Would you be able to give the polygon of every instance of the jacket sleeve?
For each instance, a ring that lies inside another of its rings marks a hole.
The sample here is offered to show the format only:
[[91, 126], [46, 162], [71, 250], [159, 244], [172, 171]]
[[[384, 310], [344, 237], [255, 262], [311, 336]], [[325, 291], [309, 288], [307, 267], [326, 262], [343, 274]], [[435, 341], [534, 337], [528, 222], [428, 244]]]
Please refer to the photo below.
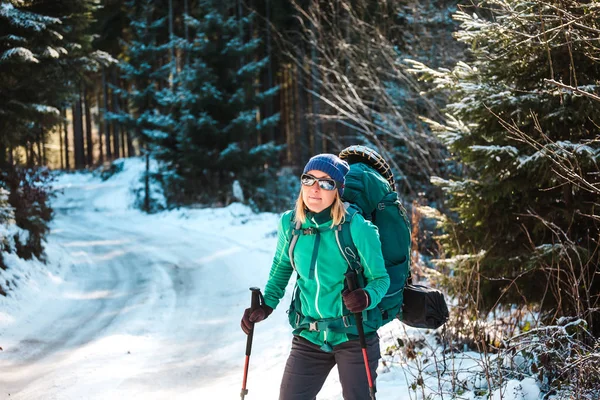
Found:
[[385, 266], [381, 248], [381, 244], [377, 227], [369, 221], [365, 220], [359, 213], [353, 217], [350, 225], [352, 238], [357, 249], [361, 264], [364, 269], [365, 283], [365, 288], [371, 300], [368, 310], [376, 307], [386, 293], [390, 285], [390, 279]]
[[287, 285], [292, 274], [293, 270], [288, 253], [291, 233], [290, 226], [291, 210], [283, 214], [279, 222], [278, 231], [278, 240], [275, 254], [264, 294], [265, 304], [274, 309], [276, 308], [284, 294]]

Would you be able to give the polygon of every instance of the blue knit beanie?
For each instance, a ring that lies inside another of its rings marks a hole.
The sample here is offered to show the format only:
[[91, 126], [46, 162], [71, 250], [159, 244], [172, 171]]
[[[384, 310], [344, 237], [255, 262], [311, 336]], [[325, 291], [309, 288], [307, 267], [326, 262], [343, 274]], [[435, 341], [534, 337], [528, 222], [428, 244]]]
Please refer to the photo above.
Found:
[[343, 186], [345, 183], [345, 177], [350, 168], [348, 163], [337, 156], [333, 154], [324, 153], [312, 157], [304, 168], [303, 173], [313, 170], [317, 170], [327, 174], [336, 181], [341, 183], [343, 185], [337, 189], [341, 197], [344, 191]]

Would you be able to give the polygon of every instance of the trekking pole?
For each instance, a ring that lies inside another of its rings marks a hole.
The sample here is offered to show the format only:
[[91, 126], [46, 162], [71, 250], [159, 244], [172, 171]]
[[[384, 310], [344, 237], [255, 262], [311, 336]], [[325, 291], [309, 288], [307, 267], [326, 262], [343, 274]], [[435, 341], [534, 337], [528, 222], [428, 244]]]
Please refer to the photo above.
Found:
[[[362, 313], [360, 312], [358, 313], [354, 313], [357, 328], [365, 366], [369, 386], [370, 400], [375, 400], [376, 399], [375, 395], [376, 389], [373, 384], [373, 382], [368, 360], [367, 349], [364, 331]], [[357, 276], [356, 271], [352, 270], [353, 271], [348, 271], [345, 275], [348, 288], [349, 291], [353, 291], [358, 288], [357, 280]]]
[[[244, 399], [246, 394], [248, 394], [246, 387], [250, 355], [251, 355], [252, 339], [253, 341], [254, 324], [247, 335], [246, 351], [243, 381], [242, 386], [241, 395], [240, 393], [241, 399]], [[259, 307], [260, 293], [260, 289], [256, 287], [251, 287], [250, 289], [252, 293], [251, 296], [251, 310], [254, 310]]]

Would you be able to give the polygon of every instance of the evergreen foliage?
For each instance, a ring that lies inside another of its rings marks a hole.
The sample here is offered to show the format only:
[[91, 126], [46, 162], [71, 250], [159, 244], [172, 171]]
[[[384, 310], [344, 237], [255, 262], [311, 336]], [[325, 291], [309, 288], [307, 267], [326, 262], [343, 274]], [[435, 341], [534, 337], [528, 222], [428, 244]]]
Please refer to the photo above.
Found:
[[118, 113], [107, 113], [107, 119], [117, 121], [123, 126], [134, 131], [140, 143], [147, 147], [156, 144], [168, 136], [173, 124], [172, 119], [168, 113], [161, 113], [161, 88], [168, 88], [169, 65], [158, 65], [159, 60], [166, 54], [167, 45], [160, 44], [159, 40], [165, 28], [167, 20], [165, 16], [161, 16], [152, 0], [137, 0], [126, 3], [129, 11], [130, 40], [126, 49], [125, 60], [118, 65], [122, 72], [121, 77], [129, 84], [127, 89], [112, 88], [128, 103], [128, 108]]
[[64, 38], [58, 31], [62, 21], [58, 18], [36, 13], [23, 8], [18, 8], [9, 2], [0, 4], [0, 133], [0, 163], [3, 167], [7, 162], [7, 151], [19, 145], [24, 145], [35, 141], [40, 131], [40, 125], [44, 123], [50, 125], [58, 122], [60, 104], [64, 97], [64, 84], [46, 81], [50, 77], [61, 76], [59, 59], [67, 54]]
[[274, 175], [273, 163], [282, 147], [271, 142], [260, 143], [260, 133], [278, 122], [279, 114], [260, 120], [258, 110], [262, 103], [277, 92], [277, 88], [269, 88], [261, 91], [256, 82], [258, 74], [265, 68], [268, 58], [257, 59], [255, 54], [261, 40], [257, 38], [247, 38], [248, 28], [256, 14], [240, 17], [235, 14], [235, 1], [201, 1], [186, 19], [186, 23], [193, 34], [190, 45], [185, 46], [190, 61], [179, 73], [171, 96], [163, 95], [163, 104], [171, 109], [168, 119], [176, 124], [171, 136], [165, 139], [156, 157], [163, 162], [166, 169], [163, 177], [171, 203], [182, 203], [199, 201], [226, 203], [231, 195], [231, 185], [235, 179], [240, 181], [247, 197], [251, 198], [253, 193], [269, 177]]
[[575, 166], [575, 171], [598, 187], [600, 152], [598, 143], [600, 102], [573, 92], [567, 92], [552, 84], [552, 79], [591, 93], [598, 91], [600, 65], [593, 36], [599, 27], [598, 8], [578, 2], [502, 0], [481, 4], [492, 19], [459, 12], [454, 16], [462, 25], [455, 37], [469, 48], [467, 62], [459, 62], [453, 69], [432, 69], [412, 60], [412, 71], [448, 94], [447, 119], [442, 123], [429, 122], [464, 169], [464, 175], [457, 174], [449, 180], [433, 179], [448, 193], [448, 204], [454, 212], [448, 222], [446, 243], [456, 275], [472, 300], [482, 310], [493, 308], [499, 303], [510, 304], [538, 303], [551, 317], [562, 314], [583, 316], [600, 334], [600, 322], [597, 313], [600, 280], [595, 271], [600, 262], [598, 208], [598, 195], [556, 168], [556, 162]]

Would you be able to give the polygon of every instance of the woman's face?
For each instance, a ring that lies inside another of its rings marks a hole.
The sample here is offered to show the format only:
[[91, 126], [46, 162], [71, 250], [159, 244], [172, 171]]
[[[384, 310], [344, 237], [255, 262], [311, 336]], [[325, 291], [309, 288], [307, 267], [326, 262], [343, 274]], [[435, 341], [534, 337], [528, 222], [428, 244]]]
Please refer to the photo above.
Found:
[[[317, 181], [311, 186], [302, 186], [302, 199], [309, 210], [315, 213], [319, 213], [332, 205], [337, 195], [337, 189], [335, 190], [329, 191], [321, 189]], [[330, 178], [330, 176], [322, 171], [312, 170], [306, 173], [313, 176], [316, 178]]]

